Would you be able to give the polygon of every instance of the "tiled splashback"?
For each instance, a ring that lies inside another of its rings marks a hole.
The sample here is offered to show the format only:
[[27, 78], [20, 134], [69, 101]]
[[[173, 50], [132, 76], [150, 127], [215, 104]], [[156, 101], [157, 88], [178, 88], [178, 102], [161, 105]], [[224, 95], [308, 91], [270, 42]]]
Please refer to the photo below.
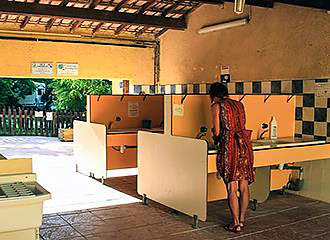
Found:
[[[227, 83], [229, 94], [266, 95], [278, 94], [287, 95], [297, 95], [297, 101], [295, 115], [295, 137], [308, 137], [330, 141], [330, 100], [329, 95], [321, 97], [316, 94], [316, 85], [330, 83], [330, 79], [319, 79], [315, 80], [286, 80], [264, 81], [240, 82]], [[131, 89], [131, 94], [207, 94], [210, 86], [213, 83], [204, 83], [202, 84], [186, 84], [164, 85], [157, 86], [151, 85], [135, 85]]]

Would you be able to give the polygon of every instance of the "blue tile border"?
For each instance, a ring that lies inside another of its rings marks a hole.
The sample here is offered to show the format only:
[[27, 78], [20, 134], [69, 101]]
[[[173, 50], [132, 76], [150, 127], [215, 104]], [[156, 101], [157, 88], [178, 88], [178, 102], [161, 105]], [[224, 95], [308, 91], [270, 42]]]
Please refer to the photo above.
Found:
[[[248, 81], [240, 82], [232, 82], [225, 84], [228, 87], [230, 83], [231, 89], [230, 94], [247, 94], [266, 95], [270, 94], [281, 95], [286, 95], [290, 94], [295, 95], [304, 95], [304, 81], [312, 81], [315, 83], [321, 83], [328, 82], [330, 79], [318, 79], [314, 80], [283, 80], [261, 81], [251, 81], [252, 85], [252, 89], [245, 89], [245, 84]], [[212, 83], [207, 83], [195, 84], [175, 84], [161, 85], [157, 92], [155, 86], [150, 84], [150, 93], [161, 94], [208, 94], [210, 87]], [[289, 86], [291, 85], [291, 91], [282, 89], [284, 85], [283, 84], [284, 81], [290, 81]], [[134, 85], [134, 93], [139, 93], [140, 88], [143, 85]], [[263, 84], [267, 84], [265, 83], [270, 84], [270, 90], [268, 87], [263, 89]], [[154, 91], [151, 89], [151, 85], [155, 90]], [[181, 86], [181, 92], [179, 87], [177, 86]], [[165, 87], [169, 85], [169, 88]]]
[[175, 94], [176, 92], [176, 85], [171, 85], [171, 94]]
[[183, 94], [187, 94], [188, 93], [188, 89], [187, 84], [182, 84], [181, 87], [182, 89], [181, 90]]
[[200, 94], [200, 89], [201, 91], [200, 84], [193, 84], [193, 93], [196, 94]]

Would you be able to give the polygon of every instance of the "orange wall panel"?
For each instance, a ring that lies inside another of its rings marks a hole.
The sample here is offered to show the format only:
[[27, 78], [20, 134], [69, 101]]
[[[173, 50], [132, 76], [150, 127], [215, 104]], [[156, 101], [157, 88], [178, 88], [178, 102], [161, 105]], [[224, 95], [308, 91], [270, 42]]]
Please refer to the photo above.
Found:
[[[142, 121], [147, 119], [152, 120], [152, 127], [159, 127], [161, 122], [164, 120], [164, 101], [163, 96], [147, 96], [143, 102], [144, 96], [125, 96], [121, 102], [121, 96], [104, 95], [99, 98], [98, 96], [91, 96], [91, 122], [96, 123], [105, 124], [108, 128], [108, 126], [111, 121], [113, 122], [112, 127], [113, 129], [122, 128], [137, 128], [142, 127]], [[139, 107], [139, 114], [136, 118], [132, 118], [128, 116], [128, 106], [129, 102], [134, 102], [138, 103]], [[116, 117], [120, 117], [121, 121], [117, 122], [115, 121]]]
[[[265, 122], [269, 124], [272, 116], [276, 117], [278, 128], [278, 137], [294, 136], [294, 122], [295, 98], [291, 99], [287, 104], [287, 96], [271, 96], [264, 104], [264, 96], [245, 96], [242, 102], [244, 105], [246, 113], [246, 128], [253, 130], [252, 138], [256, 139], [258, 134], [262, 131], [261, 124]], [[188, 95], [184, 101], [184, 116], [177, 116], [173, 113], [172, 117], [173, 129], [173, 134], [175, 135], [189, 137], [195, 137], [201, 126], [206, 126], [208, 129], [206, 139], [211, 140], [211, 129], [213, 126], [210, 108], [210, 101], [208, 96], [204, 95]], [[180, 104], [183, 96], [173, 96], [173, 104]], [[240, 96], [234, 95], [230, 98], [238, 100]], [[268, 134], [263, 135], [267, 138]]]
[[115, 150], [111, 147], [107, 147], [107, 170], [121, 169], [126, 168], [136, 168], [137, 166], [137, 153], [136, 149], [128, 149], [123, 153], [121, 153]]

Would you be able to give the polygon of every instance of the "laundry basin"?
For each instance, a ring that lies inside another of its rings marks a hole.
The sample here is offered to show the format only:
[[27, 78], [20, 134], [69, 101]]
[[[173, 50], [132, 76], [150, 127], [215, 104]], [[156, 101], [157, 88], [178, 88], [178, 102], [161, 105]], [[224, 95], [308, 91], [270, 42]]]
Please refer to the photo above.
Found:
[[36, 182], [36, 178], [35, 174], [18, 174], [14, 175], [0, 175], [0, 182], [0, 240], [11, 239], [19, 240], [22, 239], [26, 240], [39, 239], [39, 228], [42, 223], [42, 219], [43, 201], [47, 200], [51, 198], [51, 194]]

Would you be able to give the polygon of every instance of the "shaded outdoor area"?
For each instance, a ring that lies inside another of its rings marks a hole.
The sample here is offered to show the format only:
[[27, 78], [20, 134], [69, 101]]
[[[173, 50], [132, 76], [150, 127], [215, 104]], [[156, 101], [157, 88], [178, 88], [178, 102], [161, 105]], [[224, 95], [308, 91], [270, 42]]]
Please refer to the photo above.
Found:
[[73, 142], [62, 142], [53, 137], [39, 137], [18, 136], [14, 137], [0, 137], [0, 153], [7, 158], [33, 158], [33, 172], [37, 174], [37, 181], [52, 194], [52, 199], [44, 202], [44, 213], [52, 213], [76, 210], [135, 202], [139, 200], [111, 188], [105, 186], [95, 180], [76, 172], [76, 166], [73, 154]]

